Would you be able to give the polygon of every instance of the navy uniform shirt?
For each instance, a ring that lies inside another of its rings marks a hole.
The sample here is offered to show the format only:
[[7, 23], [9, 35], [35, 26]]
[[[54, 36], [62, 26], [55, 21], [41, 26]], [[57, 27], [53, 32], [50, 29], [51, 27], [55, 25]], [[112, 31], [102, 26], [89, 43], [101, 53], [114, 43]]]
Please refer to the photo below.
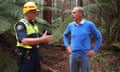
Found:
[[23, 38], [27, 38], [27, 36], [25, 26], [22, 22], [19, 22], [16, 26], [16, 32], [18, 36], [18, 39], [21, 43], [21, 41]]

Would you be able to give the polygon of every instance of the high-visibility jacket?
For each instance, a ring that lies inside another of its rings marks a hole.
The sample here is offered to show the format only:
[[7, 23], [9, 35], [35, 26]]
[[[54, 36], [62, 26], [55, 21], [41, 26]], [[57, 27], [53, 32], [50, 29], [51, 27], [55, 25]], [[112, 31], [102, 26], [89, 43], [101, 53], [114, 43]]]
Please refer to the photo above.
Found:
[[[26, 31], [27, 36], [29, 36], [36, 33], [38, 34], [38, 27], [35, 23], [34, 26], [27, 21], [29, 20], [27, 20], [23, 18], [24, 19], [22, 19], [18, 22], [22, 22], [24, 24]], [[18, 36], [16, 32], [17, 46], [16, 44], [17, 47], [22, 47], [27, 49], [31, 49], [33, 47], [29, 45], [24, 45], [18, 40]], [[14, 27], [16, 27], [17, 24], [16, 23]], [[16, 31], [16, 29], [14, 30]]]

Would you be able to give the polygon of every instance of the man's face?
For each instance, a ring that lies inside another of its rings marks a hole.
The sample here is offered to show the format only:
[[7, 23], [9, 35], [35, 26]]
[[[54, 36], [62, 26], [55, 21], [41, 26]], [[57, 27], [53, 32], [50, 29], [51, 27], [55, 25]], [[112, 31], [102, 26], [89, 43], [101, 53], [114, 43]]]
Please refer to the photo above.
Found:
[[71, 14], [73, 18], [74, 21], [81, 19], [82, 15], [82, 13], [77, 11], [78, 10], [74, 8], [72, 11], [72, 14]]
[[28, 16], [30, 20], [34, 20], [36, 17], [37, 15], [38, 17], [39, 11], [34, 10], [32, 11], [31, 11], [26, 14], [27, 16], [27, 18]]

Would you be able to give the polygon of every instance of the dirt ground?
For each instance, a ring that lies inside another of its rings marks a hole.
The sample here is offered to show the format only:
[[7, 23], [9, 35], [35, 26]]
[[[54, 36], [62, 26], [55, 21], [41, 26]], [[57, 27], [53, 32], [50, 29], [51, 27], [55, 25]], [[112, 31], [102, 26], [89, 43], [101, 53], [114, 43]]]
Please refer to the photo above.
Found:
[[45, 46], [39, 49], [42, 51], [40, 51], [41, 57], [41, 69], [42, 71], [40, 72], [69, 72], [69, 55], [64, 47], [65, 46], [59, 45], [49, 45]]

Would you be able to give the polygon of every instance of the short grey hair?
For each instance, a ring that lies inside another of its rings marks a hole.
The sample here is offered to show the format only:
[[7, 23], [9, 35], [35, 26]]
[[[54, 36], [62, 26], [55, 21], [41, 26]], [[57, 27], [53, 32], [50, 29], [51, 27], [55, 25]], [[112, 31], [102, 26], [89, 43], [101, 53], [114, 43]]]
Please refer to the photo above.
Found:
[[83, 14], [83, 7], [78, 6], [73, 8], [74, 10], [75, 8], [78, 12], [82, 12]]

